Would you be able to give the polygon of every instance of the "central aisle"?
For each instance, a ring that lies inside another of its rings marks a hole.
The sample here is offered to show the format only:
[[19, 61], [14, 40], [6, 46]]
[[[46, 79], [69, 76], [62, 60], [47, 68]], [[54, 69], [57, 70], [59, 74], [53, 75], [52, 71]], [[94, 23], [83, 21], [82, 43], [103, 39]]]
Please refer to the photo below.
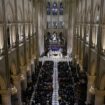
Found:
[[59, 105], [59, 93], [58, 95], [59, 87], [58, 76], [58, 72], [57, 61], [54, 61], [54, 65], [53, 74], [53, 90], [52, 101], [52, 105]]

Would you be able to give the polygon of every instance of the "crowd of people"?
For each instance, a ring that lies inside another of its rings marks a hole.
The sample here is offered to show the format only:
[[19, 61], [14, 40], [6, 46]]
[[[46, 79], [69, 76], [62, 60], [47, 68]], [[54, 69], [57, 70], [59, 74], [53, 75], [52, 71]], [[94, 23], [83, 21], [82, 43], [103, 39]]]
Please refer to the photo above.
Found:
[[62, 105], [73, 105], [74, 101], [74, 94], [73, 85], [73, 81], [71, 75], [71, 71], [70, 73], [69, 67], [67, 62], [59, 62], [58, 67], [58, 72], [59, 76], [58, 74], [59, 84], [59, 104]]
[[53, 62], [49, 61], [46, 61], [43, 65], [40, 72], [37, 86], [36, 86], [34, 98], [35, 99], [32, 99], [36, 101], [32, 104], [35, 105], [51, 105], [52, 101], [52, 91], [53, 93], [52, 81], [53, 67]]
[[[85, 72], [80, 72], [80, 68], [78, 64], [74, 64], [71, 62], [59, 62], [58, 65], [58, 72], [59, 90], [59, 105], [86, 105], [85, 103], [86, 99], [87, 81], [87, 77]], [[26, 90], [22, 95], [22, 100], [24, 103], [24, 105], [30, 105], [30, 102], [30, 101], [32, 97], [32, 93], [35, 92], [34, 97], [33, 95], [32, 103], [31, 105], [52, 105], [52, 101], [53, 87], [53, 74], [54, 62], [52, 61], [45, 61], [43, 65], [42, 66], [42, 62], [38, 62], [40, 63], [35, 67], [35, 71], [32, 75], [32, 81], [28, 83], [27, 89]]]
[[[31, 81], [29, 81], [27, 82], [27, 86], [26, 90], [22, 90], [21, 94], [22, 93], [22, 94], [21, 97], [22, 95], [22, 99], [23, 105], [29, 105], [30, 103], [31, 97], [34, 90], [35, 84], [36, 86], [38, 76], [41, 68], [42, 66], [42, 62], [38, 62], [35, 67], [35, 72], [32, 72], [32, 77]], [[26, 77], [29, 78], [31, 77]], [[27, 80], [28, 80], [28, 79], [27, 78]]]
[[85, 72], [80, 73], [82, 72], [80, 72], [80, 68], [78, 64], [75, 65], [71, 62], [67, 63], [69, 62], [59, 62], [58, 66], [59, 76], [59, 101], [60, 105], [87, 105], [85, 104], [86, 98], [86, 93], [87, 81], [87, 77]]
[[87, 75], [85, 71], [81, 71], [80, 68], [79, 64], [74, 64], [71, 62], [69, 62], [69, 66], [71, 69], [70, 68], [72, 75], [72, 77], [74, 81], [74, 90], [75, 92], [74, 93], [75, 101], [77, 105], [85, 105], [86, 101], [86, 95], [87, 97], [86, 93], [87, 95]]

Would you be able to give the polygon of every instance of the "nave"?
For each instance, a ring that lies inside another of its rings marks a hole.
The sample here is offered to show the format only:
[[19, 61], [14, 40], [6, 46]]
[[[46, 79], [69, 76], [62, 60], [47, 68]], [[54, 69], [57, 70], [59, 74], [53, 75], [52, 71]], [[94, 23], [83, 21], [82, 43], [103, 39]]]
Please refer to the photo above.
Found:
[[87, 105], [85, 104], [86, 98], [86, 87], [87, 82], [86, 73], [79, 73], [79, 65], [75, 65], [71, 63], [73, 62], [65, 62], [49, 61], [45, 61], [42, 65], [40, 69], [39, 74], [36, 76], [38, 77], [35, 85], [34, 86], [33, 94], [32, 94], [31, 98], [30, 105]]

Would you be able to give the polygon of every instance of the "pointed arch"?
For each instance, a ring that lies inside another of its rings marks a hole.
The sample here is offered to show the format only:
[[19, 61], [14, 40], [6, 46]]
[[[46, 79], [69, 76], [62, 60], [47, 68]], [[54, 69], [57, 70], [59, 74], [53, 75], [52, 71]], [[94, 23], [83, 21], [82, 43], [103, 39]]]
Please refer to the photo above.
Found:
[[15, 18], [15, 13], [12, 5], [10, 1], [8, 1], [6, 5], [6, 17], [7, 21], [13, 21]]
[[25, 21], [28, 21], [28, 17], [29, 13], [28, 15], [28, 10], [25, 10]]
[[87, 22], [90, 22], [91, 14], [91, 8], [89, 7], [88, 6], [87, 15], [88, 19], [87, 17]]
[[19, 5], [18, 10], [18, 19], [19, 21], [23, 21], [23, 13], [21, 7]]
[[92, 17], [94, 17], [94, 21], [95, 23], [99, 22], [100, 16], [100, 5], [98, 4], [96, 4], [95, 8], [93, 14], [94, 12], [94, 16]]
[[105, 2], [104, 0], [103, 11], [103, 17], [102, 22], [105, 23], [105, 11], [104, 13], [105, 7]]
[[0, 22], [4, 21], [3, 20], [3, 10], [2, 5], [2, 1], [0, 1]]

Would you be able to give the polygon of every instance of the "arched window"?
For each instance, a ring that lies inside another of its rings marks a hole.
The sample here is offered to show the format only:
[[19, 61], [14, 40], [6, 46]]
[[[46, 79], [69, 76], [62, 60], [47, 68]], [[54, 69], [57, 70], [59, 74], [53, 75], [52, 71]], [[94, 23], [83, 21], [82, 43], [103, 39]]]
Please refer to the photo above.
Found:
[[61, 15], [63, 15], [64, 7], [63, 9], [63, 4], [64, 3], [60, 2], [59, 13]]
[[50, 15], [51, 13], [51, 6], [49, 1], [47, 4], [47, 15]]
[[90, 25], [86, 26], [86, 42], [89, 43], [90, 31], [90, 26], [88, 26]]
[[99, 23], [100, 17], [100, 7], [101, 6], [97, 5], [94, 11], [95, 11], [94, 14], [94, 21], [95, 23]]
[[22, 24], [18, 24], [18, 29], [19, 39], [19, 43], [22, 43], [23, 41], [23, 25]]
[[47, 5], [46, 11], [47, 15], [47, 28], [59, 29], [58, 28], [60, 29], [64, 27], [64, 19], [63, 15], [64, 13], [64, 9], [63, 5], [62, 0], [58, 0], [57, 2], [55, 1], [48, 0], [46, 5]]
[[52, 13], [53, 15], [57, 15], [58, 13], [58, 9], [57, 4], [58, 3], [54, 2], [52, 8]]
[[94, 26], [96, 27], [93, 27], [92, 36], [92, 47], [95, 47], [96, 49], [97, 44], [97, 40], [98, 30], [98, 26]]
[[102, 42], [101, 40], [102, 47], [102, 51], [105, 55], [105, 26], [103, 26], [102, 29], [102, 40], [101, 38]]
[[95, 25], [92, 30], [92, 46], [96, 48], [97, 47], [97, 43], [98, 39], [97, 41], [98, 36], [98, 32], [99, 26], [98, 24], [100, 19], [100, 6], [98, 5], [97, 4], [94, 10], [94, 21]]
[[3, 33], [4, 35], [3, 30], [3, 25], [0, 24], [0, 54], [2, 54], [4, 47], [4, 38]]

